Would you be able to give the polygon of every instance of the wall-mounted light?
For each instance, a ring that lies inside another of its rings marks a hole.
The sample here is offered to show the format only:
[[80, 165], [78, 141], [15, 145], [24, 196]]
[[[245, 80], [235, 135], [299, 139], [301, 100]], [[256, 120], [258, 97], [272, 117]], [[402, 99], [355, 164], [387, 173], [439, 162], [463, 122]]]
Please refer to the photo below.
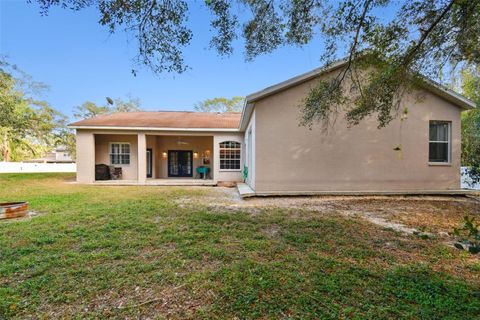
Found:
[[208, 158], [210, 157], [210, 150], [206, 150], [205, 153], [205, 157]]
[[162, 156], [163, 158], [167, 158], [167, 152], [162, 152]]
[[198, 152], [194, 152], [193, 155], [193, 156], [195, 159], [198, 158]]

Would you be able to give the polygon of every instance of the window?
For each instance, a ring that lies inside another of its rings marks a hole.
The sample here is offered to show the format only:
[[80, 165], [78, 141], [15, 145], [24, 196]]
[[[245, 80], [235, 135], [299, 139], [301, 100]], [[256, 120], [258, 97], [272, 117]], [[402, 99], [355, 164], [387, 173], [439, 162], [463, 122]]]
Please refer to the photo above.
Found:
[[241, 154], [241, 144], [237, 142], [231, 141], [227, 141], [220, 143], [220, 170], [240, 170]]
[[113, 165], [129, 165], [130, 163], [130, 144], [128, 143], [111, 143], [110, 146], [110, 164]]
[[429, 162], [434, 163], [450, 163], [450, 137], [451, 123], [443, 121], [430, 121], [429, 128]]

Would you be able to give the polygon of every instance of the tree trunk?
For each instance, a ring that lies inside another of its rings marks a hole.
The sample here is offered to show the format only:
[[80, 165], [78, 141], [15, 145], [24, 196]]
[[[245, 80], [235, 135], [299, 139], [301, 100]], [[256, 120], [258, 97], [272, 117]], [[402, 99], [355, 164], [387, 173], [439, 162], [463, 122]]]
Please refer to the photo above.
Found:
[[9, 143], [7, 135], [5, 135], [3, 140], [2, 151], [3, 157], [3, 161], [8, 162], [10, 161], [10, 150]]

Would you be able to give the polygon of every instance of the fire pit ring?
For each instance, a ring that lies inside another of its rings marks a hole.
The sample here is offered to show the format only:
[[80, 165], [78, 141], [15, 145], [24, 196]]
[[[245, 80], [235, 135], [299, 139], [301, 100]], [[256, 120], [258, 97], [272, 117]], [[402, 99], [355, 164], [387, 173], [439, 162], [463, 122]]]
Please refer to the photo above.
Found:
[[19, 201], [21, 202], [10, 202], [0, 203], [0, 219], [6, 219], [22, 217], [27, 215], [28, 213], [28, 202], [24, 201]]

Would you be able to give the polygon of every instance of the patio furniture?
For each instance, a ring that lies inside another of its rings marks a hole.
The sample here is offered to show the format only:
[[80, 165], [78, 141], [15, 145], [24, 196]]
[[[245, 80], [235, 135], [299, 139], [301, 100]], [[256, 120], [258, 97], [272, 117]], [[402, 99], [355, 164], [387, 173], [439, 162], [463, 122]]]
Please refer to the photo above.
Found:
[[98, 164], [96, 165], [95, 166], [95, 180], [110, 180], [110, 174], [109, 167], [105, 164]]
[[201, 179], [207, 179], [207, 174], [210, 178], [210, 168], [205, 166], [200, 166], [196, 168], [196, 179], [199, 175]]
[[121, 180], [122, 178], [122, 168], [120, 167], [109, 166], [109, 171], [111, 180]]

